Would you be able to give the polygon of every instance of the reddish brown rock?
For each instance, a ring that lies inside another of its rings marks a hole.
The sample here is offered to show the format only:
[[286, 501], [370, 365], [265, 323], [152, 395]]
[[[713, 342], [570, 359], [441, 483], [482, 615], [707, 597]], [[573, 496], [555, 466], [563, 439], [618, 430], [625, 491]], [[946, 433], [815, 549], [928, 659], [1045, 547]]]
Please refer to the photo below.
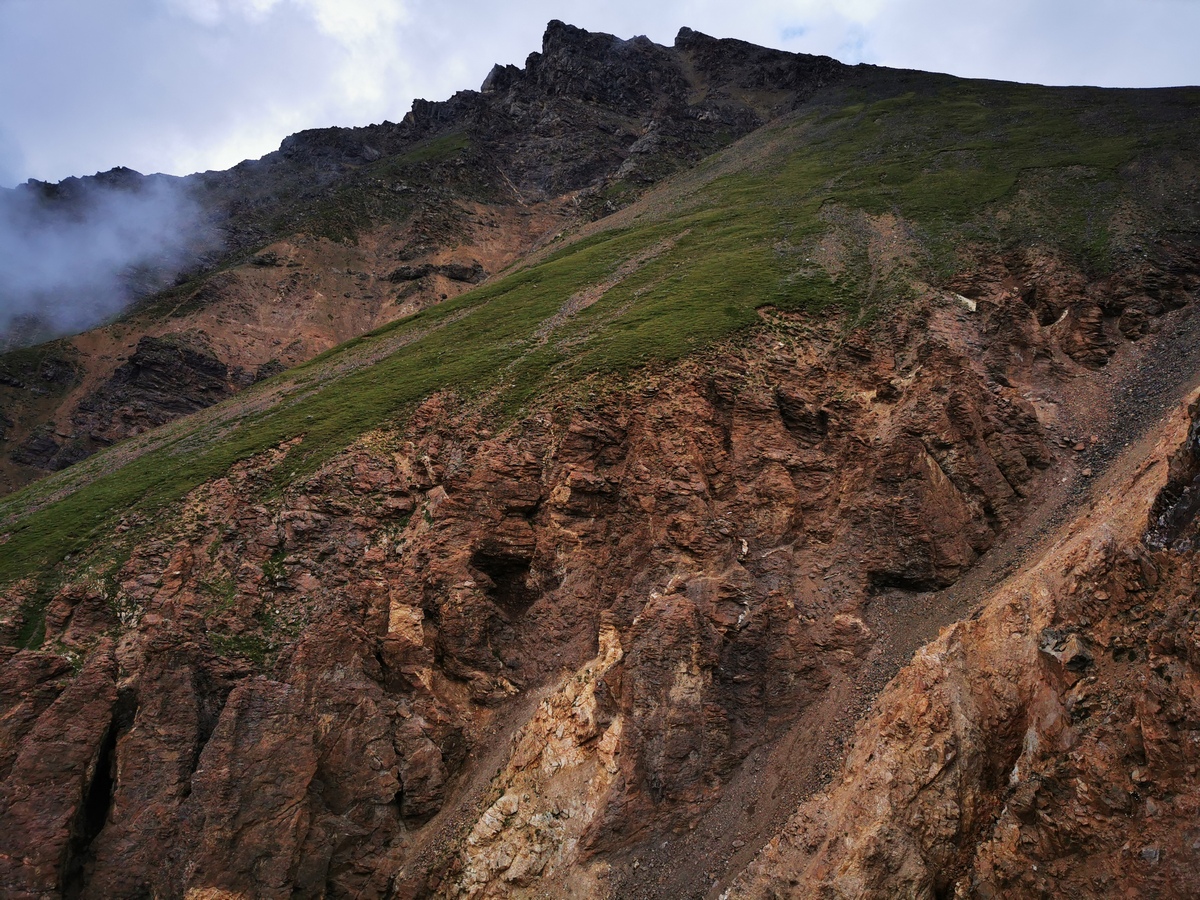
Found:
[[[0, 834], [5, 835], [0, 856], [0, 891], [12, 898], [37, 898], [59, 894], [77, 885], [79, 870], [96, 835], [103, 829], [111, 800], [113, 752], [115, 738], [116, 666], [110, 642], [101, 642], [77, 677], [69, 678], [70, 668], [53, 659], [38, 659], [50, 655], [21, 653], [9, 658], [6, 672], [17, 676], [5, 682], [7, 712], [25, 727], [5, 733], [8, 763], [0, 791]], [[46, 702], [46, 677], [52, 673], [65, 681], [58, 696], [38, 713], [37, 708]]]
[[[869, 332], [766, 309], [763, 328], [620, 386], [591, 384], [548, 397], [500, 432], [473, 400], [445, 393], [428, 398], [405, 424], [370, 434], [279, 494], [273, 474], [295, 442], [238, 463], [153, 522], [130, 522], [103, 556], [71, 560], [47, 607], [44, 652], [6, 653], [0, 738], [3, 813], [39, 840], [4, 852], [11, 889], [90, 896], [505, 896], [697, 896], [728, 885], [768, 842], [771, 848], [738, 888], [758, 897], [829, 883], [849, 859], [846, 893], [880, 896], [993, 884], [998, 896], [1043, 888], [1023, 874], [1026, 862], [1049, 867], [1081, 840], [1071, 871], [1126, 877], [1098, 863], [1121, 817], [1153, 800], [1152, 844], [1130, 850], [1158, 879], [1127, 881], [1148, 890], [1188, 881], [1170, 866], [1184, 848], [1166, 826], [1188, 812], [1191, 631], [1185, 570], [1138, 551], [1126, 532], [1079, 557], [1052, 556], [1042, 594], [1007, 593], [924, 652], [882, 702], [842, 774], [860, 793], [829, 784], [826, 801], [802, 804], [845, 751], [838, 741], [912, 649], [989, 593], [970, 579], [983, 555], [1019, 531], [1042, 497], [1066, 497], [1076, 453], [1052, 454], [1066, 437], [1103, 433], [1086, 448], [1105, 486], [1109, 423], [1070, 418], [1101, 406], [1093, 385], [1028, 301], [1015, 292], [983, 296], [975, 312], [932, 298]], [[1190, 552], [1192, 459], [1175, 459], [1176, 495], [1162, 501], [1160, 552]], [[1089, 788], [1078, 815], [1110, 817], [1104, 827], [1040, 815], [1068, 802], [1076, 778]], [[3, 600], [8, 630], [24, 629], [35, 589], [17, 585]], [[1139, 678], [1104, 682], [1132, 650]], [[1031, 722], [1041, 750], [1026, 753]], [[42, 784], [38, 804], [21, 791]]]
[[[1200, 851], [1200, 834], [1194, 826], [1200, 805], [1195, 776], [1200, 760], [1200, 673], [1187, 620], [1194, 619], [1195, 552], [1148, 552], [1142, 540], [1146, 513], [1156, 498], [1179, 497], [1180, 460], [1193, 452], [1187, 439], [1168, 470], [1164, 446], [1140, 468], [1137, 489], [1106, 499], [1033, 569], [1012, 579], [990, 597], [978, 617], [945, 630], [886, 690], [873, 714], [861, 723], [843, 771], [827, 791], [803, 804], [727, 895], [736, 899], [805, 895], [836, 897], [955, 896], [1191, 896], [1200, 890], [1195, 861]], [[1177, 415], [1166, 441], [1179, 441], [1191, 423]]]

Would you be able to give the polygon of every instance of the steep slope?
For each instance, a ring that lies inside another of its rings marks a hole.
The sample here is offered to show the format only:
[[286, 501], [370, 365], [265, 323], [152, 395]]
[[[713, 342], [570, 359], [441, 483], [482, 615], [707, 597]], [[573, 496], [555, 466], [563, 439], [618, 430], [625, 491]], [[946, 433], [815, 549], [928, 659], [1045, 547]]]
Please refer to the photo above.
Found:
[[[173, 179], [174, 189], [194, 203], [205, 225], [175, 287], [145, 298], [134, 314], [66, 341], [0, 359], [0, 412], [6, 425], [0, 436], [0, 490], [7, 492], [51, 470], [59, 470], [105, 446], [235, 393], [264, 375], [300, 363], [351, 338], [464, 291], [575, 225], [624, 205], [658, 180], [785, 112], [848, 70], [833, 60], [783, 53], [683, 30], [672, 49], [638, 38], [627, 41], [553, 22], [523, 69], [496, 66], [480, 92], [464, 91], [445, 102], [418, 101], [400, 124], [307, 131], [287, 138], [277, 152], [229, 170]], [[98, 186], [136, 193], [157, 180], [116, 169], [90, 179], [22, 187], [22, 193], [39, 196], [46, 210], [68, 219]], [[43, 361], [73, 374], [46, 389], [37, 370]], [[143, 283], [159, 287], [169, 268], [150, 280], [139, 270]]]
[[[1194, 460], [1182, 453], [1153, 512], [1155, 551], [1116, 552], [1138, 539], [1168, 470], [1140, 439], [1195, 386], [1200, 258], [1196, 91], [1054, 90], [863, 68], [619, 211], [531, 254], [517, 271], [360, 338], [215, 406], [122, 443], [0, 502], [3, 666], [0, 694], [0, 887], [10, 895], [511, 897], [914, 896], [1060, 890], [1024, 873], [1036, 860], [1073, 891], [1104, 875], [1104, 890], [1188, 891], [1188, 872], [1164, 864], [1149, 874], [1101, 860], [1128, 812], [1154, 819], [1144, 864], [1174, 860], [1194, 796], [1185, 618]], [[1127, 753], [1135, 755], [1137, 789], [1098, 818], [1041, 816], [1036, 788], [1105, 798], [1106, 752]], [[1114, 538], [1075, 574], [1083, 594], [1053, 580], [1087, 555], [1079, 543], [1045, 549], [1095, 501]], [[856, 719], [924, 641], [995, 596], [900, 673], [841, 760]], [[1140, 671], [1172, 675], [1153, 695], [1120, 671], [1131, 647]], [[1119, 727], [1122, 702], [1146, 708], [1140, 739]], [[1094, 711], [1067, 737], [1055, 704]], [[1017, 602], [1047, 577], [1026, 622]]]
[[767, 898], [803, 893], [822, 897], [1193, 896], [1200, 892], [1197, 765], [1200, 659], [1197, 654], [1194, 491], [1197, 406], [1177, 411], [1156, 448], [1150, 435], [1110, 478], [1081, 517], [1037, 564], [987, 598], [971, 621], [957, 623], [921, 652], [880, 697], [877, 711], [860, 725], [841, 778], [825, 793], [806, 800], [726, 898]]

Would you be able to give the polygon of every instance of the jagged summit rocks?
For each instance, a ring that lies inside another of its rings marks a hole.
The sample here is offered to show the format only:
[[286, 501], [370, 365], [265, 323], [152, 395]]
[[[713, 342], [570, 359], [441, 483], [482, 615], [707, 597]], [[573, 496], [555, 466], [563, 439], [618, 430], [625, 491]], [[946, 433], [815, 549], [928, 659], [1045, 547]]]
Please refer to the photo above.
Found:
[[[850, 69], [830, 58], [770, 50], [734, 40], [720, 40], [683, 28], [672, 48], [659, 45], [642, 36], [626, 40], [552, 21], [544, 34], [542, 51], [529, 54], [524, 67], [495, 65], [478, 92], [463, 91], [444, 103], [417, 101], [403, 122], [424, 129], [476, 116], [504, 120], [510, 138], [543, 139], [528, 146], [552, 154], [539, 166], [522, 156], [516, 184], [534, 192], [559, 191], [599, 186], [615, 174], [648, 182], [787, 111]], [[573, 152], [590, 158], [572, 167], [549, 140], [574, 142]], [[633, 167], [610, 164], [637, 154], [658, 159]], [[654, 131], [661, 139], [652, 150], [647, 132]]]

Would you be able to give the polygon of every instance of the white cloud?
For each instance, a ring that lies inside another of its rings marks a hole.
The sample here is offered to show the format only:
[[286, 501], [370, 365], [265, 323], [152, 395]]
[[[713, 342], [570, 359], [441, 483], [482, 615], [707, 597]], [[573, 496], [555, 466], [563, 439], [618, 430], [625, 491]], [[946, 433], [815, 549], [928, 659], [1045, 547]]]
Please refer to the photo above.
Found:
[[163, 0], [167, 8], [207, 27], [215, 27], [233, 16], [252, 21], [260, 21], [281, 0]]
[[320, 31], [340, 44], [345, 52], [345, 58], [338, 72], [339, 90], [343, 102], [352, 109], [369, 114], [377, 110], [384, 100], [396, 74], [403, 71], [402, 61], [396, 52], [400, 44], [399, 28], [410, 19], [403, 4], [387, 0], [297, 0], [298, 4], [309, 12]]
[[386, 38], [397, 25], [408, 19], [408, 14], [403, 4], [388, 0], [297, 0], [298, 5], [309, 10], [322, 31], [349, 47], [375, 43]]
[[161, 0], [170, 11], [208, 29], [233, 29], [266, 23], [268, 19], [302, 21], [318, 35], [330, 41], [325, 51], [336, 63], [332, 78], [320, 95], [308, 98], [307, 106], [319, 107], [322, 101], [329, 101], [352, 116], [360, 112], [372, 112], [383, 101], [388, 85], [403, 68], [396, 51], [402, 42], [398, 28], [410, 18], [405, 5], [397, 0]]

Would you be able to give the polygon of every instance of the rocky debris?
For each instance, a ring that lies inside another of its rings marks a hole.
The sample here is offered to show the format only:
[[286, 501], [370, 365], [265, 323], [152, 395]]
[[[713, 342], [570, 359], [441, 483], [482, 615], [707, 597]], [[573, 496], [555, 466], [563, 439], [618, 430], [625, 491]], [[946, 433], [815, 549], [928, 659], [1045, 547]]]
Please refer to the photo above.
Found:
[[480, 263], [474, 262], [470, 265], [455, 263], [441, 265], [427, 264], [416, 266], [402, 266], [394, 270], [386, 276], [386, 280], [395, 283], [401, 283], [437, 275], [453, 281], [477, 284], [486, 278], [487, 274]]
[[[1150, 512], [1145, 538], [1148, 548], [1159, 550], [1170, 547], [1177, 550], [1188, 550], [1194, 548], [1197, 537], [1197, 515], [1200, 511], [1200, 425], [1193, 424], [1186, 439], [1171, 458], [1168, 481], [1156, 499]], [[1191, 410], [1194, 422], [1200, 421], [1200, 406]]]
[[253, 383], [257, 383], [261, 381], [269, 379], [286, 371], [287, 367], [277, 359], [273, 359], [264, 363], [255, 370], [253, 377]]
[[65, 441], [66, 435], [59, 436], [55, 425], [48, 423], [35, 430], [11, 455], [12, 460], [20, 464], [49, 471], [55, 471], [66, 467], [87, 457], [93, 451], [82, 441]]
[[1041, 651], [1059, 662], [1065, 670], [1074, 673], [1083, 672], [1093, 664], [1094, 658], [1088, 647], [1087, 641], [1077, 633], [1063, 635], [1060, 630], [1050, 629], [1043, 633]]
[[579, 896], [604, 894], [602, 865], [596, 874], [580, 858], [579, 848], [607, 804], [607, 795], [623, 777], [620, 755], [625, 722], [612, 691], [621, 679], [614, 670], [623, 656], [616, 628], [602, 625], [598, 638], [600, 652], [554, 694], [543, 701], [531, 721], [516, 734], [510, 764], [491, 790], [503, 792], [475, 823], [467, 837], [461, 859], [461, 876], [445, 895], [466, 897], [521, 896], [552, 880]]
[[[1143, 486], [1122, 495], [1032, 569], [1003, 586], [972, 620], [949, 627], [886, 689], [873, 714], [862, 722], [840, 778], [824, 793], [805, 803], [725, 897], [774, 898], [802, 886], [806, 893], [833, 897], [1098, 895], [1189, 896], [1200, 890], [1193, 861], [1200, 848], [1194, 821], [1200, 801], [1195, 782], [1199, 669], [1186, 622], [1194, 619], [1194, 553], [1190, 550], [1146, 552], [1139, 525], [1153, 496]], [[1176, 423], [1174, 440], [1187, 429]]]

